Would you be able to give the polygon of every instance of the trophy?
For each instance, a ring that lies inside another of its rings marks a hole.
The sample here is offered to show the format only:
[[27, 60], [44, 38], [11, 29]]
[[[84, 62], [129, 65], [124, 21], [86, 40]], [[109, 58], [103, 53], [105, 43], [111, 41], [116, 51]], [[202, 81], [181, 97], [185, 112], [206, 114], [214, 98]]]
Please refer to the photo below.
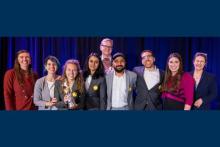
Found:
[[67, 102], [68, 108], [68, 109], [72, 109], [76, 104], [75, 100], [72, 95], [71, 92], [70, 88], [64, 86], [64, 90], [63, 88], [65, 94], [68, 98]]

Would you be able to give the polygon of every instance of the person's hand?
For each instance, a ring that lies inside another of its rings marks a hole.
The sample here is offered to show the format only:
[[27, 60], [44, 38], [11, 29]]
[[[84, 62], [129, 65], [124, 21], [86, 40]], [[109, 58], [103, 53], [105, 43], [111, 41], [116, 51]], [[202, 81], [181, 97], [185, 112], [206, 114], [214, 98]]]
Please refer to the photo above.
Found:
[[56, 106], [57, 100], [56, 98], [51, 98], [51, 101], [54, 107], [55, 104]]
[[45, 103], [45, 107], [52, 107], [53, 105], [54, 104], [50, 101], [49, 101]]
[[198, 108], [203, 104], [203, 102], [202, 98], [199, 98], [199, 99], [195, 101], [194, 106]]
[[78, 108], [78, 104], [74, 104], [71, 108], [68, 109], [73, 109], [73, 110]]
[[70, 96], [66, 95], [64, 97], [64, 103], [67, 103], [69, 99], [69, 97]]

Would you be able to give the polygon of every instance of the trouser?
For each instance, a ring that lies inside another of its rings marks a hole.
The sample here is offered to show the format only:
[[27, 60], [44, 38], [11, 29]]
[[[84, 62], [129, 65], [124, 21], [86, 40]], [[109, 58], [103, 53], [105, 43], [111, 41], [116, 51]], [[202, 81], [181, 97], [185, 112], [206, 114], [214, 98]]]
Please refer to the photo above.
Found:
[[164, 98], [163, 101], [163, 110], [184, 110], [184, 106], [185, 104], [181, 102], [167, 98]]

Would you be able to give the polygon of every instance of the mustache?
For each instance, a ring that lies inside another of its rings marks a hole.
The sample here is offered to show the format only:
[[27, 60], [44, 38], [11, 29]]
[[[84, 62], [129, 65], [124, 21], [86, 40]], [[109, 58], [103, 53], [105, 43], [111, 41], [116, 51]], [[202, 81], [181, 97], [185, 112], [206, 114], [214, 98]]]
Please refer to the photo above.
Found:
[[124, 67], [121, 65], [117, 65], [119, 66], [115, 66], [118, 67]]

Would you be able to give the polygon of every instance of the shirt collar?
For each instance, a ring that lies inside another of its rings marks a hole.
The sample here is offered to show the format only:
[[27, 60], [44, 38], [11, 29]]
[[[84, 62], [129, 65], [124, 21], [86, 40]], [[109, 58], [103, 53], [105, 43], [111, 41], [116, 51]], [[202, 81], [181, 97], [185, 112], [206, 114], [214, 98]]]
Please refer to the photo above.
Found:
[[[105, 59], [104, 58], [102, 54], [101, 56], [101, 60]], [[111, 56], [109, 57], [110, 61], [112, 61], [112, 57]]]
[[153, 70], [150, 70], [146, 68], [145, 67], [144, 71], [151, 72], [155, 72], [159, 69], [155, 66], [157, 65], [155, 65]]

